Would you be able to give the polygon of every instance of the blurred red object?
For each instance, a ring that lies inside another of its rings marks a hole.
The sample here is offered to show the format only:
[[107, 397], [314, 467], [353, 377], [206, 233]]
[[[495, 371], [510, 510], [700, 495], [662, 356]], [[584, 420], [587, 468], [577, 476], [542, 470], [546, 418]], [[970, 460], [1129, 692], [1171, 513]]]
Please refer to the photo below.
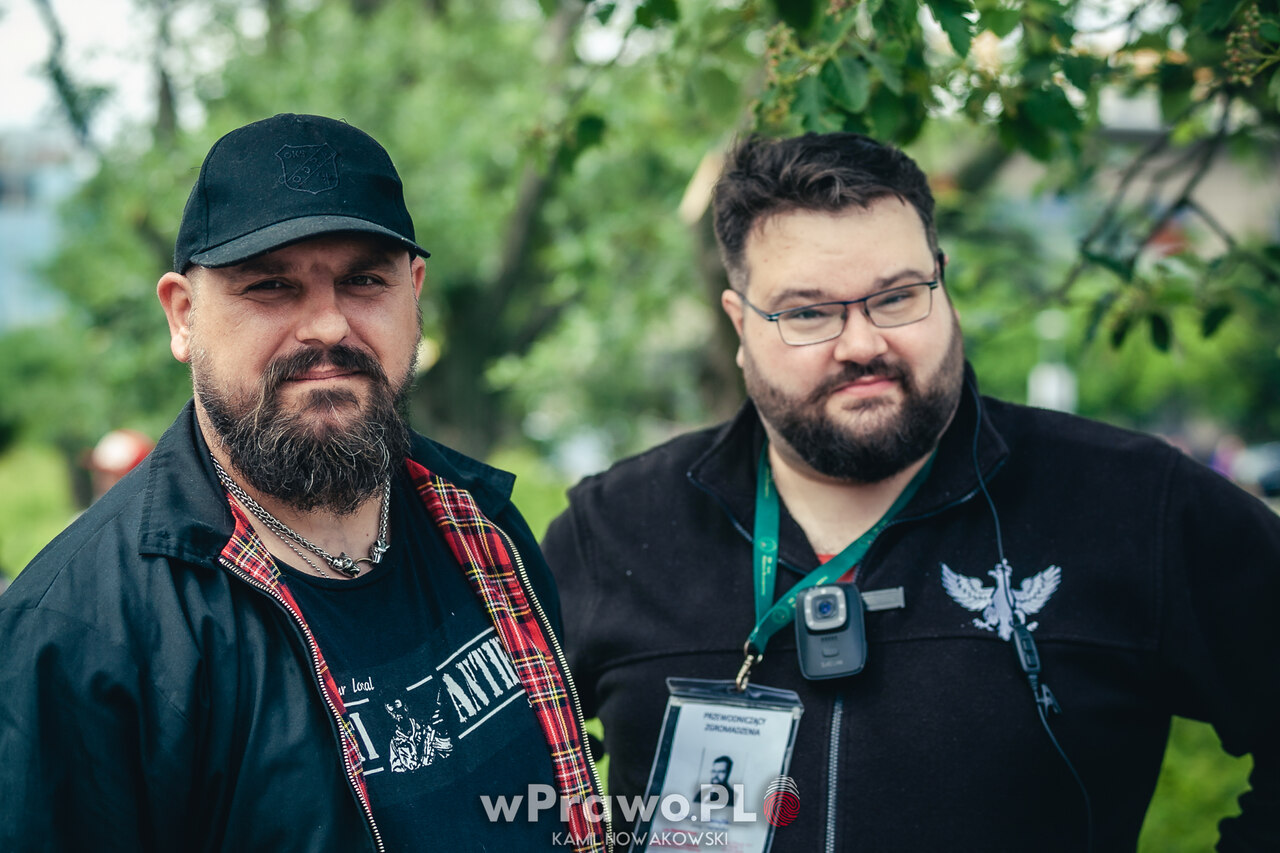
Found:
[[93, 471], [121, 476], [131, 470], [145, 458], [154, 446], [152, 440], [144, 434], [135, 430], [122, 429], [109, 432], [101, 438], [90, 455], [89, 466]]
[[94, 499], [102, 496], [110, 488], [144, 459], [154, 447], [154, 443], [146, 434], [130, 429], [118, 429], [109, 432], [101, 438], [89, 455], [86, 466], [92, 473]]

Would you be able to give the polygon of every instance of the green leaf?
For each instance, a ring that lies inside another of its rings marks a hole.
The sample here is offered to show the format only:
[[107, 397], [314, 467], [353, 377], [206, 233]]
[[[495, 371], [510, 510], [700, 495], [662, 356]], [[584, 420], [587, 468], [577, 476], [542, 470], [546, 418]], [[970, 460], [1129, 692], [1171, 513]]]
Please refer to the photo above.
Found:
[[558, 0], [538, 0], [538, 5], [545, 16], [550, 17], [556, 12], [558, 5]]
[[1161, 352], [1169, 352], [1172, 331], [1168, 320], [1165, 315], [1158, 313], [1150, 313], [1148, 317], [1151, 343]]
[[[593, 17], [601, 24], [607, 24], [618, 7], [616, 2], [605, 2], [597, 5], [592, 12]], [[544, 3], [548, 0], [539, 0]]]
[[898, 96], [885, 87], [878, 87], [873, 93], [866, 111], [872, 127], [872, 134], [881, 140], [888, 142], [899, 141], [899, 135], [904, 127], [909, 125], [913, 107], [908, 98]]
[[857, 112], [865, 108], [870, 96], [871, 86], [870, 74], [866, 66], [856, 58], [847, 56], [840, 59], [839, 65], [846, 89], [849, 95], [851, 111]]
[[868, 121], [865, 113], [852, 114], [850, 113], [845, 113], [842, 118], [842, 122], [839, 129], [844, 132], [855, 133], [870, 135], [873, 130]]
[[1076, 33], [1076, 28], [1072, 23], [1070, 15], [1065, 13], [1049, 18], [1048, 23], [1051, 33], [1063, 44], [1069, 44], [1073, 43]]
[[940, 26], [946, 33], [953, 48], [960, 57], [967, 57], [973, 36], [973, 25], [968, 15], [974, 12], [973, 4], [967, 0], [925, 0], [927, 5]]
[[1022, 72], [1024, 83], [1028, 88], [1034, 88], [1050, 82], [1057, 70], [1056, 55], [1049, 53], [1041, 53], [1029, 57], [1023, 67]]
[[595, 114], [585, 114], [578, 119], [576, 130], [576, 141], [578, 150], [581, 151], [600, 144], [603, 138], [606, 125], [606, 121], [602, 116]]
[[1280, 68], [1278, 68], [1272, 75], [1268, 85], [1268, 95], [1277, 106], [1280, 109]]
[[1259, 32], [1260, 36], [1267, 41], [1273, 44], [1280, 43], [1280, 25], [1273, 21], [1267, 20], [1260, 25]]
[[1154, 50], [1162, 54], [1168, 47], [1168, 33], [1154, 32], [1142, 32], [1137, 38], [1133, 39], [1123, 48], [1127, 51]]
[[1209, 308], [1204, 314], [1201, 321], [1201, 335], [1206, 339], [1212, 337], [1234, 310], [1229, 304], [1220, 303]]
[[573, 132], [563, 143], [556, 156], [557, 167], [567, 172], [571, 171], [580, 155], [590, 148], [599, 145], [603, 139], [607, 121], [602, 116], [595, 114], [584, 114], [578, 118]]
[[644, 0], [635, 12], [635, 21], [639, 26], [652, 29], [664, 22], [675, 22], [679, 20], [679, 11], [676, 0]]
[[992, 8], [981, 11], [978, 27], [990, 31], [996, 36], [1002, 39], [1010, 34], [1021, 23], [1021, 11], [1016, 8]]
[[689, 85], [699, 103], [703, 104], [712, 115], [729, 118], [736, 112], [740, 101], [738, 86], [722, 68], [704, 65], [699, 67], [690, 75]]
[[839, 121], [829, 111], [830, 102], [824, 91], [824, 87], [816, 76], [810, 75], [802, 79], [797, 85], [796, 96], [792, 111], [800, 116], [802, 125], [806, 131], [829, 132], [839, 127]]
[[854, 57], [844, 57], [838, 60], [830, 60], [824, 65], [820, 74], [820, 79], [833, 103], [851, 113], [861, 112], [866, 106], [870, 95], [870, 81], [868, 71], [865, 65]]
[[848, 8], [836, 13], [829, 11], [821, 16], [819, 24], [816, 30], [816, 40], [830, 44], [844, 43], [856, 26], [858, 16], [854, 4], [850, 4]]
[[1201, 28], [1211, 32], [1221, 30], [1227, 26], [1239, 8], [1243, 4], [1243, 0], [1206, 0], [1200, 8], [1196, 18], [1196, 24]]
[[1008, 112], [1003, 112], [999, 117], [997, 125], [997, 132], [1002, 146], [1011, 151], [1023, 150], [1016, 121]]
[[771, 0], [779, 18], [790, 27], [801, 32], [807, 31], [813, 24], [816, 18], [819, 7], [819, 0]]
[[1090, 308], [1084, 336], [1086, 342], [1090, 343], [1094, 341], [1103, 320], [1109, 312], [1119, 296], [1118, 292], [1114, 290], [1109, 290], [1096, 300]]
[[1022, 112], [1032, 122], [1038, 126], [1047, 130], [1059, 130], [1070, 133], [1082, 124], [1079, 116], [1061, 88], [1056, 86], [1050, 86], [1043, 89], [1034, 90], [1028, 93], [1022, 104]]
[[1159, 81], [1161, 114], [1165, 121], [1172, 121], [1184, 112], [1192, 100], [1192, 93], [1195, 81], [1193, 69], [1184, 63], [1163, 63], [1158, 67], [1157, 76]]
[[897, 58], [897, 54], [902, 54], [901, 46], [898, 42], [888, 39], [883, 39], [880, 43], [880, 51], [872, 50], [858, 45], [863, 57], [879, 75], [887, 88], [894, 94], [899, 96], [903, 94], [903, 79], [899, 65], [901, 60]]
[[1019, 117], [1010, 122], [1007, 131], [1011, 136], [1014, 147], [1021, 148], [1034, 158], [1043, 162], [1047, 162], [1052, 159], [1054, 151], [1052, 139], [1046, 130], [1023, 118]]
[[866, 3], [866, 11], [870, 16], [872, 27], [878, 36], [916, 31], [921, 3], [916, 0], [879, 0], [879, 2]]
[[1092, 57], [1084, 55], [1067, 55], [1062, 58], [1062, 66], [1063, 72], [1069, 82], [1079, 90], [1088, 91], [1091, 86], [1094, 76], [1103, 68], [1104, 64]]
[[1126, 315], [1119, 318], [1111, 333], [1110, 341], [1112, 348], [1117, 349], [1122, 345], [1131, 327], [1132, 322], [1132, 318]]
[[910, 92], [906, 97], [899, 99], [898, 120], [894, 138], [894, 142], [901, 147], [909, 145], [920, 135], [928, 115], [924, 100], [919, 96]]
[[1090, 262], [1112, 272], [1127, 282], [1132, 281], [1133, 273], [1131, 264], [1114, 257], [1084, 249], [1081, 253], [1084, 258]]

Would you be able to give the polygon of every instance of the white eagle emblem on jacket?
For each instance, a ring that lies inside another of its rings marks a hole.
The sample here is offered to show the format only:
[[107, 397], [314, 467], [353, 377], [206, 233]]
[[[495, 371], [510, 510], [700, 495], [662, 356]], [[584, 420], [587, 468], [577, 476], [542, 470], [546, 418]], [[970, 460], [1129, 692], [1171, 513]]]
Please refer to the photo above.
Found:
[[1023, 579], [1018, 590], [1010, 590], [1011, 567], [1005, 559], [987, 574], [995, 579], [995, 587], [984, 586], [982, 579], [958, 574], [942, 562], [942, 584], [950, 597], [967, 610], [981, 613], [982, 619], [972, 619], [974, 626], [999, 633], [1000, 638], [1007, 641], [1011, 638], [1015, 618], [1033, 631], [1039, 623], [1026, 621], [1028, 616], [1040, 612], [1061, 583], [1061, 567], [1053, 565], [1031, 577]]

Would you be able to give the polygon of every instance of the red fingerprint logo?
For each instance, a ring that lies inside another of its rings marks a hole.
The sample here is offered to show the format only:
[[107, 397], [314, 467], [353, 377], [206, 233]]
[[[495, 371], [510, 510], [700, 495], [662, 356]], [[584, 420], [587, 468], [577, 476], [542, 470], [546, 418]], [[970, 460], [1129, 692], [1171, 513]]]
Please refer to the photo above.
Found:
[[780, 827], [789, 825], [795, 820], [799, 812], [799, 800], [798, 789], [793, 779], [788, 776], [780, 776], [767, 787], [763, 805], [765, 815], [770, 824]]

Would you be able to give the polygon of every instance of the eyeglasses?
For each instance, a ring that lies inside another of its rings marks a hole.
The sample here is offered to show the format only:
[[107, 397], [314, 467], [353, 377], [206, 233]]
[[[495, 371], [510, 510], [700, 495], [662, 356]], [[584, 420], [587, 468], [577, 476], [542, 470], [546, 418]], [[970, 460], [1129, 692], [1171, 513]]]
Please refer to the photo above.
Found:
[[776, 323], [782, 340], [788, 345], [799, 346], [821, 343], [839, 337], [844, 331], [850, 307], [858, 305], [871, 324], [879, 328], [892, 328], [908, 325], [926, 319], [931, 312], [933, 292], [941, 283], [937, 280], [891, 288], [859, 299], [812, 304], [773, 313], [766, 312], [756, 306], [740, 293], [743, 302], [765, 320]]

